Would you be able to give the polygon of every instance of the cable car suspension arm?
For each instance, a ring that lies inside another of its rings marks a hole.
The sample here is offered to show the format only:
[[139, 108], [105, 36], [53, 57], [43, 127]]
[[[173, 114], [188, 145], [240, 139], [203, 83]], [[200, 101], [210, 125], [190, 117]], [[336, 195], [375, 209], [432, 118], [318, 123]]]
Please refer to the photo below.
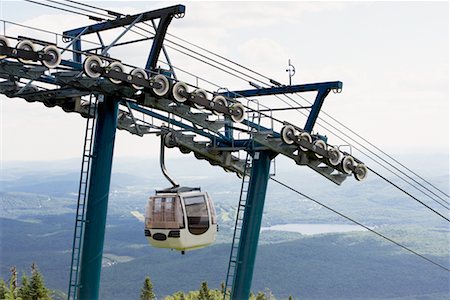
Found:
[[166, 168], [165, 163], [165, 145], [164, 140], [166, 136], [165, 134], [161, 134], [160, 156], [160, 164], [161, 170], [163, 174], [166, 178], [172, 185], [175, 189], [175, 187], [179, 187], [179, 184], [171, 177]]

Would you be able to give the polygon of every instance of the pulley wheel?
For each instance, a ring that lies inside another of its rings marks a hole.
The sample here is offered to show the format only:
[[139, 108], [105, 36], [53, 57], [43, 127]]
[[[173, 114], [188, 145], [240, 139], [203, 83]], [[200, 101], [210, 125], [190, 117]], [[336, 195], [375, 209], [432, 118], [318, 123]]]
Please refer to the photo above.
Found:
[[180, 152], [184, 153], [182, 154], [187, 154], [191, 153], [191, 150], [188, 148], [181, 146], [179, 148]]
[[[302, 132], [298, 137], [298, 139], [299, 143], [302, 139], [303, 140], [309, 143], [312, 143], [312, 138], [310, 134], [306, 132]], [[301, 150], [306, 152], [307, 150], [308, 152], [308, 149], [302, 146], [300, 146], [300, 148]]]
[[[117, 72], [124, 73], [124, 67], [121, 63], [116, 61], [117, 62], [114, 62], [110, 63], [107, 67], [108, 70], [116, 71]], [[112, 83], [116, 84], [120, 84], [122, 81], [118, 79], [110, 78], [108, 78]]]
[[[214, 104], [214, 105], [218, 104], [223, 106], [226, 107], [227, 107], [227, 100], [222, 96], [215, 96], [212, 101]], [[214, 110], [213, 109], [213, 113], [219, 116], [223, 115], [224, 114], [218, 111]]]
[[152, 90], [155, 95], [159, 97], [163, 97], [166, 96], [170, 89], [170, 87], [169, 80], [163, 75], [159, 74], [154, 77], [153, 76], [153, 81], [161, 85], [161, 87], [157, 88], [153, 88]]
[[59, 50], [56, 46], [50, 45], [45, 47], [44, 47], [42, 51], [44, 52], [44, 54], [48, 55], [52, 58], [49, 60], [42, 60], [41, 63], [46, 67], [50, 69], [57, 67], [61, 62], [61, 55]]
[[351, 156], [345, 156], [342, 161], [341, 163], [342, 167], [342, 170], [345, 172], [343, 173], [349, 174], [352, 172], [355, 165], [355, 162], [353, 157]]
[[[232, 110], [231, 118], [234, 122], [238, 123], [242, 122], [245, 116], [245, 108], [242, 104], [238, 103], [235, 103], [230, 106], [231, 112]], [[234, 112], [237, 112], [235, 115]]]
[[361, 181], [365, 179], [367, 177], [368, 171], [367, 167], [364, 164], [360, 163], [361, 164], [357, 164], [354, 170], [354, 176], [356, 180]]
[[[24, 50], [34, 52], [34, 45], [31, 41], [27, 40], [22, 40], [17, 44], [16, 49]], [[27, 63], [31, 63], [33, 61], [31, 60], [27, 60], [22, 58], [18, 58], [19, 61], [25, 64]]]
[[[325, 142], [323, 140], [319, 139], [318, 139], [314, 141], [313, 145], [326, 151], [327, 150], [327, 146]], [[313, 154], [318, 158], [322, 158], [324, 157], [316, 152]]]
[[[197, 89], [192, 93], [196, 96], [207, 100], [207, 92], [205, 90], [201, 89]], [[194, 102], [194, 106], [198, 109], [201, 109], [206, 108], [202, 105], [198, 104]]]
[[84, 62], [83, 67], [84, 71], [88, 77], [93, 78], [98, 78], [101, 76], [101, 72], [94, 70], [94, 68], [99, 67], [101, 67], [103, 63], [101, 59], [97, 56], [93, 55], [88, 57], [87, 57]]
[[233, 172], [228, 169], [224, 167], [223, 166], [223, 170], [228, 173]]
[[175, 135], [171, 132], [169, 132], [169, 133], [165, 135], [164, 140], [164, 145], [168, 148], [172, 148], [176, 146], [177, 145], [177, 141]]
[[54, 99], [47, 99], [43, 101], [43, 104], [47, 107], [52, 108], [50, 107], [55, 107], [56, 105], [56, 100]]
[[186, 83], [180, 81], [180, 82], [175, 83], [172, 89], [173, 96], [175, 100], [176, 101], [181, 103], [185, 102], [188, 98], [183, 94], [188, 93], [188, 87]]
[[[131, 71], [130, 75], [147, 80], [148, 78], [148, 76], [145, 70], [140, 68], [136, 68]], [[138, 90], [144, 89], [144, 86], [143, 86], [136, 84], [132, 84], [132, 87]]]
[[281, 130], [281, 139], [287, 144], [293, 144], [295, 141], [295, 128], [291, 125], [285, 125]]
[[329, 147], [328, 150], [328, 161], [331, 165], [336, 166], [341, 162], [342, 158], [342, 153], [337, 149], [333, 147]]
[[[0, 46], [9, 47], [9, 43], [8, 39], [4, 36], [1, 36], [0, 34]], [[7, 57], [6, 55], [0, 55], [0, 59], [3, 59]]]

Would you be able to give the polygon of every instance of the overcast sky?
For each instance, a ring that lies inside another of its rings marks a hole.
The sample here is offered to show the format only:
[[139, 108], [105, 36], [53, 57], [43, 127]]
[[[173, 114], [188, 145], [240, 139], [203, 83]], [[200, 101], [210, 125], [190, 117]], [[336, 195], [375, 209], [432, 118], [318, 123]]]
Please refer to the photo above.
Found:
[[[449, 17], [448, 2], [214, 2], [183, 2], [186, 6], [185, 18], [172, 20], [169, 32], [214, 51], [280, 82], [287, 83], [286, 62], [290, 58], [298, 71], [293, 80], [295, 84], [338, 80], [344, 83], [343, 93], [330, 95], [323, 106], [324, 110], [386, 151], [400, 155], [411, 153], [449, 153]], [[59, 108], [48, 108], [40, 103], [28, 103], [21, 99], [10, 99], [0, 95], [1, 115], [1, 156], [2, 161], [19, 160], [46, 160], [79, 157], [82, 151], [85, 120], [76, 114], [66, 114]], [[58, 32], [93, 23], [86, 18], [20, 1], [0, 1], [2, 19]], [[173, 64], [231, 89], [250, 88], [248, 84], [204, 65], [168, 49]], [[137, 137], [122, 131], [117, 131], [115, 156], [158, 156], [158, 140], [155, 136]], [[134, 13], [160, 8], [178, 3], [149, 1], [141, 2], [103, 2], [95, 1], [95, 5], [126, 13]], [[144, 67], [149, 46], [144, 44], [138, 47], [123, 47], [111, 53], [125, 62]], [[38, 36], [37, 32], [6, 25], [6, 35]], [[296, 115], [285, 113], [276, 116], [304, 126], [304, 120]], [[317, 127], [318, 132], [329, 135], [331, 144], [341, 143], [325, 130]], [[182, 155], [177, 151], [170, 151], [169, 156]], [[269, 105], [273, 99], [260, 99]], [[185, 75], [186, 81], [194, 80]], [[313, 99], [313, 95], [305, 95], [309, 99]]]

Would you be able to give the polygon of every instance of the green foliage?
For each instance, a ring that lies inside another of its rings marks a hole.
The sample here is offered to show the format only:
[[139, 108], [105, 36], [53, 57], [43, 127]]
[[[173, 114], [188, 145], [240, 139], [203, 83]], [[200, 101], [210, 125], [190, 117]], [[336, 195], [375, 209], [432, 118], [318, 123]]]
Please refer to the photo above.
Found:
[[257, 294], [255, 299], [258, 300], [267, 300], [267, 299], [266, 295], [262, 292], [258, 292], [258, 294]]
[[175, 293], [171, 296], [168, 296], [163, 299], [167, 300], [186, 300], [185, 294], [181, 291], [179, 291]]
[[22, 298], [22, 300], [32, 300], [31, 293], [32, 295], [31, 287], [29, 281], [29, 280], [26, 274], [25, 273], [22, 277], [21, 285], [19, 289], [18, 290], [18, 296]]
[[252, 300], [275, 300], [275, 298], [270, 289], [266, 288], [264, 293], [260, 291], [255, 295], [255, 294], [251, 292], [250, 295], [249, 299]]
[[8, 289], [5, 295], [4, 300], [21, 300], [21, 298], [17, 298], [15, 291], [15, 290], [12, 284], [10, 284], [10, 286], [9, 291]]
[[43, 278], [41, 274], [38, 270], [36, 264], [32, 263], [32, 273], [30, 281], [28, 277], [25, 273], [22, 277], [22, 281], [20, 286], [18, 286], [17, 281], [17, 272], [15, 267], [11, 268], [11, 277], [9, 281], [9, 287], [8, 289], [3, 279], [0, 280], [0, 299], [11, 300], [51, 300], [51, 297], [49, 295], [50, 291], [45, 287]]
[[6, 289], [4, 297], [5, 300], [22, 300], [17, 294], [18, 290], [17, 285], [17, 274], [16, 267], [12, 267], [11, 270], [11, 277], [9, 281], [9, 289]]
[[14, 283], [14, 280], [12, 280], [14, 276], [14, 274], [10, 281], [10, 285], [8, 290], [6, 292], [4, 299], [7, 300], [22, 300], [21, 298], [17, 296], [17, 289]]
[[[206, 281], [202, 282], [199, 290], [197, 291], [191, 291], [186, 294], [184, 292], [180, 291], [177, 292], [172, 295], [168, 296], [165, 297], [164, 300], [219, 300], [223, 300], [223, 287], [222, 285], [222, 289], [210, 289]], [[229, 300], [229, 298], [227, 295], [226, 299]]]
[[31, 277], [29, 287], [30, 292], [29, 297], [30, 295], [31, 300], [51, 300], [49, 293], [50, 291], [45, 287], [44, 280], [35, 263], [33, 263], [31, 269], [32, 269], [31, 273]]
[[199, 292], [199, 300], [212, 300], [210, 293], [210, 291], [206, 281], [205, 281], [201, 283], [201, 286]]
[[2, 279], [0, 279], [0, 299], [4, 299], [5, 298], [5, 294], [9, 291], [8, 290], [7, 286], [4, 280]]
[[[179, 291], [171, 295], [164, 298], [164, 300], [224, 300], [224, 295], [223, 293], [225, 286], [223, 282], [220, 289], [210, 289], [206, 281], [202, 282], [199, 291], [191, 291], [186, 294], [183, 291]], [[269, 289], [266, 289], [265, 292], [260, 292], [256, 295], [252, 292], [250, 293], [249, 300], [275, 300], [275, 298]], [[228, 290], [226, 295], [225, 300], [230, 300], [229, 292]]]
[[150, 279], [151, 278], [147, 276], [145, 279], [143, 288], [141, 290], [141, 294], [140, 299], [143, 300], [152, 300], [156, 299], [156, 297], [153, 291], [153, 285]]

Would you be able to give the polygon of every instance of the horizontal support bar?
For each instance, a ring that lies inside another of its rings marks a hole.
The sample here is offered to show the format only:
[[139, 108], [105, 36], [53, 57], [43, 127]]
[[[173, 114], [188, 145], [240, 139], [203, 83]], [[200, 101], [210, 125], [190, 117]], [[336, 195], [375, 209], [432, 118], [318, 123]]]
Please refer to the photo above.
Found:
[[[169, 7], [160, 9], [148, 12], [142, 14], [138, 14], [104, 22], [88, 26], [87, 30], [84, 29], [87, 27], [82, 27], [66, 31], [62, 34], [65, 36], [70, 36], [74, 37], [78, 35], [83, 32], [83, 35], [99, 32], [115, 28], [126, 26], [132, 24], [135, 19], [142, 15], [140, 22], [156, 19], [160, 18], [164, 16], [169, 15], [183, 14], [185, 11], [185, 5], [176, 5]], [[85, 32], [82, 31], [85, 30]]]
[[[248, 149], [252, 142], [252, 140], [250, 139], [246, 139], [244, 140], [234, 140], [232, 143], [232, 148], [237, 148]], [[230, 146], [230, 144], [228, 143], [224, 143], [220, 141], [218, 141], [214, 146], [218, 148], [229, 148]]]
[[232, 98], [236, 98], [249, 97], [270, 95], [285, 94], [291, 93], [304, 92], [317, 91], [325, 89], [334, 89], [338, 90], [342, 89], [343, 84], [339, 81], [335, 81], [333, 82], [329, 82], [317, 83], [298, 85], [285, 86], [275, 87], [256, 89], [235, 91], [231, 91], [222, 93], [219, 94]]

